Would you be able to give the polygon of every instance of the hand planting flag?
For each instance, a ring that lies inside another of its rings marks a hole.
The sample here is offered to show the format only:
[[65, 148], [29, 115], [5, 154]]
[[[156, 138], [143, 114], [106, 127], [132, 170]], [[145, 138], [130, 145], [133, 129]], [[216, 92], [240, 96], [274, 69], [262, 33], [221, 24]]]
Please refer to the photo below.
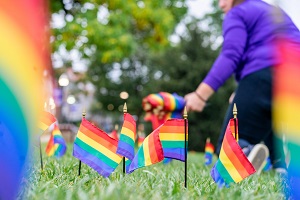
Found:
[[[278, 59], [282, 62], [277, 66], [276, 66], [274, 71], [273, 108], [273, 113], [274, 125], [277, 141], [276, 139], [276, 144], [282, 145], [283, 143], [282, 139], [284, 134], [286, 140], [287, 148], [290, 154], [290, 162], [288, 168], [288, 177], [290, 185], [290, 191], [286, 195], [288, 199], [300, 199], [300, 192], [299, 188], [300, 184], [300, 159], [299, 155], [300, 149], [300, 125], [299, 121], [300, 117], [300, 85], [299, 81], [300, 67], [300, 44], [297, 45], [293, 42], [283, 38], [278, 38], [277, 46], [278, 50]], [[281, 148], [278, 145], [277, 148]]]
[[226, 130], [221, 148], [220, 154], [218, 159], [211, 171], [211, 175], [214, 181], [221, 187], [224, 185], [229, 186], [230, 183], [237, 183], [241, 181], [252, 174], [255, 173], [255, 169], [249, 161], [236, 141], [231, 130], [234, 125], [234, 119], [230, 119]]
[[[159, 132], [159, 136], [162, 146], [165, 159], [166, 158], [170, 158], [179, 160], [184, 162], [185, 160], [185, 125], [184, 127], [185, 120], [183, 119], [168, 119], [165, 123], [158, 128]], [[186, 138], [188, 141], [188, 134]]]
[[152, 133], [147, 136], [143, 142], [137, 153], [134, 157], [132, 162], [129, 167], [128, 173], [130, 173], [139, 168], [155, 164], [163, 160], [164, 156], [162, 146], [159, 137], [159, 129], [155, 129]]
[[116, 153], [117, 149], [118, 141], [112, 138], [106, 133], [100, 129], [84, 118], [83, 118], [80, 126], [78, 132], [77, 136], [74, 143], [73, 156], [77, 158], [95, 170], [101, 175], [107, 178], [114, 171], [121, 161], [122, 157]]
[[207, 138], [205, 146], [205, 165], [209, 165], [211, 164], [213, 159], [214, 147], [212, 143], [210, 143], [210, 138]]
[[58, 158], [64, 155], [66, 151], [66, 144], [64, 138], [63, 138], [61, 133], [57, 124], [54, 124], [54, 128], [50, 136], [50, 138], [47, 145], [46, 149], [46, 153], [48, 156], [52, 156], [53, 155]]

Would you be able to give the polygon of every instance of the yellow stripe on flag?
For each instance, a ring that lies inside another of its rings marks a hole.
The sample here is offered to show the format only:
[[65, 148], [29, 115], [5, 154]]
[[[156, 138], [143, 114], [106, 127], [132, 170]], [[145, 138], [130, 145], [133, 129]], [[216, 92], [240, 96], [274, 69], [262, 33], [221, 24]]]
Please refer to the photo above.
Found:
[[143, 148], [144, 156], [145, 166], [151, 165], [152, 163], [150, 155], [149, 146], [149, 139], [150, 138], [146, 137], [143, 143]]
[[160, 140], [173, 141], [184, 141], [185, 139], [185, 134], [183, 133], [175, 133], [177, 134], [169, 133], [159, 133], [159, 136]]

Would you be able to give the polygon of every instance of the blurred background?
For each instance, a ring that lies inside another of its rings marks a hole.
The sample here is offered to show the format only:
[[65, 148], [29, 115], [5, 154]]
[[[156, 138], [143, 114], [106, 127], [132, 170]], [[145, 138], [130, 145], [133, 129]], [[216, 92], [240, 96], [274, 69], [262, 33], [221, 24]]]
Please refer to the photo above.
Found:
[[[150, 122], [144, 122], [145, 113], [142, 108], [142, 99], [152, 93], [164, 92], [175, 93], [182, 96], [194, 90], [205, 76], [216, 58], [221, 48], [222, 38], [221, 28], [223, 15], [216, 0], [142, 0], [138, 1], [128, 0], [96, 0], [92, 1], [84, 0], [58, 0], [56, 1], [49, 1], [51, 34], [52, 57], [55, 79], [49, 87], [53, 90], [53, 97], [49, 98], [49, 107], [59, 120], [61, 132], [68, 142], [72, 142], [80, 124], [82, 112], [85, 108], [87, 113], [86, 118], [108, 133], [112, 131], [116, 124], [121, 125], [123, 121], [123, 104], [127, 102], [128, 112], [136, 118], [138, 125], [143, 125], [145, 134], [148, 135], [152, 130]], [[233, 77], [209, 100], [209, 104], [202, 113], [189, 113], [189, 150], [203, 151], [206, 139], [210, 137], [213, 144], [216, 143], [227, 106], [229, 97], [235, 88], [235, 83]], [[292, 4], [284, 2], [268, 0], [267, 3], [277, 3], [289, 13], [299, 27], [300, 19], [295, 9], [300, 7], [295, 6], [297, 0]]]

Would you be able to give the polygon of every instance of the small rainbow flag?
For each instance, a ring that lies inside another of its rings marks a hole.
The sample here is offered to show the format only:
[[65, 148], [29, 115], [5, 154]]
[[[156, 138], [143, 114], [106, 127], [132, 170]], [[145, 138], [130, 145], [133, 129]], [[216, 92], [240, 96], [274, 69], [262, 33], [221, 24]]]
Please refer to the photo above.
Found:
[[136, 135], [136, 123], [133, 117], [128, 113], [124, 113], [124, 120], [122, 128], [120, 134], [120, 138], [118, 144], [117, 153], [131, 160], [134, 158], [134, 150]]
[[207, 138], [205, 148], [205, 165], [210, 165], [212, 163], [214, 150], [214, 146], [211, 142], [210, 144], [210, 140], [211, 139]]
[[41, 134], [46, 130], [55, 122], [56, 122], [56, 118], [50, 113], [46, 111], [43, 111], [38, 125], [40, 134]]
[[48, 156], [52, 156], [53, 155], [57, 157], [58, 158], [64, 155], [66, 151], [66, 144], [64, 138], [63, 138], [61, 133], [57, 124], [54, 124], [54, 128], [52, 132], [46, 148], [46, 153]]
[[288, 168], [288, 177], [290, 185], [290, 191], [286, 195], [288, 199], [300, 199], [300, 192], [299, 188], [300, 184], [300, 159], [299, 155], [300, 149], [300, 125], [299, 121], [300, 117], [300, 86], [299, 81], [300, 67], [300, 45], [288, 40], [284, 38], [278, 38], [277, 44], [279, 59], [282, 62], [274, 68], [273, 109], [273, 117], [276, 136], [276, 142], [281, 145], [283, 136], [285, 136], [287, 148], [290, 155], [290, 162]]
[[[158, 128], [159, 130], [159, 135], [163, 149], [165, 159], [166, 158], [170, 158], [179, 160], [184, 162], [185, 160], [185, 125], [184, 127], [185, 120], [183, 119], [168, 119], [165, 123]], [[187, 141], [188, 139], [188, 134], [187, 136]]]
[[233, 136], [230, 125], [234, 124], [233, 119], [231, 119], [227, 127], [224, 137], [219, 157], [218, 161], [215, 164], [211, 171], [211, 175], [213, 179], [220, 187], [225, 184], [226, 186], [233, 182], [237, 183], [241, 181], [255, 172], [254, 168], [245, 155]]
[[116, 140], [119, 140], [118, 134], [116, 129], [114, 129], [109, 135], [110, 137]]
[[133, 159], [132, 163], [130, 164], [128, 173], [130, 173], [139, 168], [147, 166], [152, 165], [161, 161], [164, 159], [162, 146], [159, 137], [159, 129], [155, 129], [153, 132], [146, 137], [142, 145]]
[[74, 143], [73, 156], [77, 158], [88, 165], [95, 170], [104, 177], [108, 177], [114, 171], [121, 161], [122, 157], [116, 153], [117, 149], [118, 142], [103, 131], [84, 118], [83, 118], [76, 138]]
[[145, 138], [146, 137], [139, 136], [138, 139], [138, 148], [142, 145]]

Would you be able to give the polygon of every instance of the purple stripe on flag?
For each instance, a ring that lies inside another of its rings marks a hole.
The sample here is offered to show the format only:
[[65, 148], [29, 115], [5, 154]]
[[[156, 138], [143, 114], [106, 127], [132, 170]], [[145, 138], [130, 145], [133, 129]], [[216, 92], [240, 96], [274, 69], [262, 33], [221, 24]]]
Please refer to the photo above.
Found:
[[59, 137], [54, 137], [54, 143], [65, 144], [65, 142], [63, 138]]
[[77, 158], [83, 162], [88, 165], [95, 170], [104, 177], [108, 177], [115, 169], [107, 165], [107, 164], [100, 160], [96, 157], [87, 152], [81, 148], [75, 143], [74, 144], [73, 156]]
[[163, 147], [164, 157], [169, 158], [171, 158], [179, 160], [184, 162], [185, 160], [185, 149], [183, 148], [164, 148]]
[[127, 143], [120, 140], [119, 140], [117, 152], [116, 153], [125, 157], [129, 159], [130, 160], [132, 160], [134, 157], [134, 148], [130, 145]]

